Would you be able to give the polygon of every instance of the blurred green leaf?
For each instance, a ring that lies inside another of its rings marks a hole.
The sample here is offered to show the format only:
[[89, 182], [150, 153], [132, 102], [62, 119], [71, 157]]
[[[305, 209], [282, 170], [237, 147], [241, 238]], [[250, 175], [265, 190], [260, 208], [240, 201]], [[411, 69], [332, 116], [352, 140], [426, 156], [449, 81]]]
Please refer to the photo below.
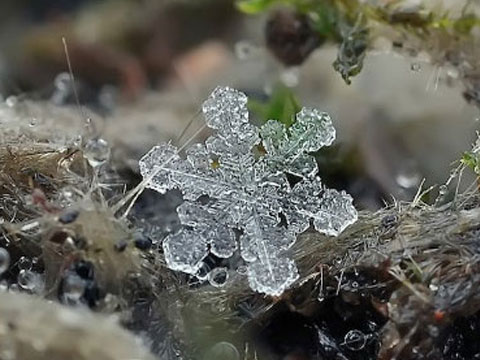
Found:
[[250, 98], [248, 104], [249, 110], [253, 112], [263, 123], [271, 119], [275, 119], [282, 123], [289, 128], [294, 122], [296, 113], [300, 111], [301, 107], [292, 90], [284, 85], [278, 85], [269, 100], [265, 103]]
[[239, 10], [245, 13], [250, 14], [257, 14], [262, 12], [275, 3], [279, 1], [275, 0], [239, 0], [241, 1], [237, 1], [236, 5]]
[[314, 11], [317, 7], [317, 0], [238, 0], [236, 3], [237, 8], [241, 11], [248, 14], [257, 14], [268, 10], [271, 6], [276, 5], [287, 5], [294, 8], [301, 13], [305, 14], [311, 11]]

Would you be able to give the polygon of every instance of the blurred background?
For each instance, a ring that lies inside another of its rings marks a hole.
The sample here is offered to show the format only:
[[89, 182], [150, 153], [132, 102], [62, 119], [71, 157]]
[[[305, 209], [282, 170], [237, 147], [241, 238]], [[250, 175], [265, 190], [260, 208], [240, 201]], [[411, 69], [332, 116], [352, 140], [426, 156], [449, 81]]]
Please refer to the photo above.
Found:
[[[162, 141], [184, 142], [201, 127], [203, 119], [198, 114], [202, 102], [217, 85], [229, 85], [246, 92], [253, 100], [252, 117], [257, 122], [265, 121], [262, 109], [278, 100], [293, 99], [301, 105], [314, 106], [331, 114], [339, 135], [336, 145], [317, 155], [323, 179], [330, 186], [347, 190], [352, 194], [359, 208], [376, 209], [393, 199], [412, 200], [423, 178], [427, 186], [445, 182], [454, 161], [460, 159], [462, 152], [469, 149], [476, 136], [478, 110], [463, 99], [461, 87], [450, 69], [431, 65], [420, 55], [413, 60], [386, 51], [377, 51], [367, 56], [362, 72], [348, 86], [332, 66], [337, 54], [337, 46], [325, 43], [299, 61], [285, 61], [285, 54], [267, 44], [267, 25], [272, 23], [271, 15], [248, 16], [239, 12], [231, 0], [3, 0], [0, 4], [0, 93], [5, 102], [44, 101], [58, 105], [75, 107], [76, 101], [70, 82], [66, 52], [61, 38], [65, 38], [81, 105], [89, 109], [97, 132], [112, 145], [116, 165], [120, 171], [135, 173], [138, 159], [153, 145]], [[288, 56], [294, 49], [284, 48]], [[207, 135], [205, 131], [199, 135], [199, 140]]]

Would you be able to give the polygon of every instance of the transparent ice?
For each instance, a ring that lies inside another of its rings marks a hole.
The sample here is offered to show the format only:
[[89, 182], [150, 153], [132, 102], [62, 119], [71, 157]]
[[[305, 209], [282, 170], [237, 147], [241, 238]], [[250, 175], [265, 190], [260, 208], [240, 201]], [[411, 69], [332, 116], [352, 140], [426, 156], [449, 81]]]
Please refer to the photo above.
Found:
[[[325, 188], [317, 175], [318, 167], [314, 157], [308, 154], [331, 144], [335, 138], [335, 130], [328, 114], [311, 108], [304, 108], [297, 114], [295, 123], [288, 129], [278, 121], [270, 120], [259, 128], [249, 123], [246, 94], [227, 87], [218, 87], [204, 103], [202, 109], [207, 125], [215, 131], [203, 144], [196, 144], [187, 149], [185, 160], [180, 156], [177, 147], [167, 143], [153, 147], [139, 162], [141, 174], [148, 182], [148, 187], [162, 193], [172, 189], [180, 189], [186, 201], [176, 209], [183, 227], [178, 233], [167, 236], [163, 244], [167, 264], [170, 268], [194, 275], [198, 273], [209, 253], [221, 258], [229, 258], [238, 251], [243, 259], [248, 263], [247, 274], [250, 287], [256, 291], [278, 296], [298, 279], [299, 274], [294, 262], [285, 253], [295, 242], [298, 234], [308, 229], [312, 224], [316, 230], [327, 235], [336, 236], [357, 219], [357, 213], [348, 194]], [[293, 187], [287, 179], [288, 174], [297, 180]]]

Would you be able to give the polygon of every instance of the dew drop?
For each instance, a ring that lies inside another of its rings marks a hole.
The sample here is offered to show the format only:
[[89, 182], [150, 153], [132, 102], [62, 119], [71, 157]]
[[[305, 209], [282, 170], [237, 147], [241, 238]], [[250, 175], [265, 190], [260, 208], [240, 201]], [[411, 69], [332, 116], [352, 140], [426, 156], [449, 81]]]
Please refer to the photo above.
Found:
[[110, 112], [114, 110], [116, 103], [117, 95], [117, 91], [115, 87], [111, 85], [106, 85], [101, 88], [98, 98], [99, 102], [105, 110]]
[[345, 335], [344, 340], [344, 345], [349, 349], [353, 351], [357, 351], [361, 350], [365, 347], [367, 339], [366, 338], [365, 334], [359, 330], [355, 329], [351, 330]]
[[448, 187], [444, 184], [439, 187], [439, 197], [442, 197], [446, 195], [448, 191]]
[[7, 97], [7, 99], [5, 101], [6, 105], [11, 108], [15, 107], [18, 103], [18, 99], [17, 97], [12, 95], [12, 96]]
[[77, 135], [73, 140], [73, 145], [76, 146], [80, 146], [82, 143], [83, 138], [82, 135]]
[[57, 75], [54, 80], [54, 84], [55, 88], [61, 91], [69, 91], [71, 87], [71, 79], [70, 74], [66, 72], [62, 72]]
[[416, 63], [416, 62], [411, 64], [410, 68], [412, 72], [417, 72], [417, 73], [421, 71], [422, 68], [420, 63]]
[[411, 189], [419, 185], [421, 179], [419, 174], [414, 172], [404, 172], [406, 173], [401, 173], [397, 175], [396, 180], [397, 184], [401, 187], [405, 189]]
[[252, 57], [253, 54], [255, 50], [254, 46], [248, 41], [244, 40], [240, 41], [238, 41], [235, 45], [234, 50], [236, 57], [240, 60], [247, 60]]
[[100, 166], [104, 164], [108, 160], [110, 156], [110, 148], [108, 142], [103, 139], [99, 138], [100, 139], [91, 139], [86, 143], [84, 151], [84, 155], [87, 160], [91, 166], [95, 168]]
[[0, 292], [7, 292], [8, 290], [8, 282], [6, 280], [2, 280], [1, 282], [0, 280]]
[[453, 69], [448, 69], [447, 72], [447, 76], [451, 79], [456, 80], [454, 79], [458, 79], [459, 75], [459, 71], [457, 69], [451, 68]]
[[70, 188], [65, 188], [67, 189], [62, 190], [62, 192], [61, 192], [63, 196], [64, 197], [69, 200], [73, 199], [74, 195], [74, 191]]
[[232, 344], [228, 342], [223, 341], [217, 343], [208, 350], [203, 359], [207, 360], [240, 360], [240, 355], [236, 347]]
[[54, 81], [54, 85], [55, 89], [52, 95], [51, 100], [54, 104], [59, 105], [65, 104], [69, 95], [70, 95], [72, 87], [70, 74], [66, 72], [62, 72], [55, 77]]
[[227, 283], [229, 276], [227, 268], [223, 267], [218, 267], [209, 272], [208, 276], [208, 280], [211, 285], [218, 288], [222, 287]]
[[36, 118], [32, 118], [29, 123], [30, 128], [31, 127], [35, 127], [36, 123], [37, 125], [37, 120]]
[[236, 270], [236, 272], [240, 275], [247, 275], [248, 271], [248, 267], [245, 265], [240, 265]]
[[42, 285], [43, 281], [41, 275], [30, 270], [21, 270], [18, 275], [17, 282], [20, 287], [25, 290], [35, 291], [39, 291], [41, 290], [43, 286]]
[[89, 134], [94, 134], [95, 132], [95, 128], [94, 124], [92, 120], [93, 119], [89, 117], [84, 120], [84, 125], [85, 131]]
[[10, 256], [8, 251], [4, 248], [0, 247], [0, 275], [4, 273], [8, 268], [10, 264]]

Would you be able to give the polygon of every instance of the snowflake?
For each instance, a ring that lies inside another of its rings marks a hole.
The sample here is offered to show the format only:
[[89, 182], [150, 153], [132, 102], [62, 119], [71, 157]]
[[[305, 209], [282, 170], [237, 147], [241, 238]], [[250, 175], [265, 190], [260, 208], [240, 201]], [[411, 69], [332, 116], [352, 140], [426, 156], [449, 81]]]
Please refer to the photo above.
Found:
[[[168, 143], [153, 147], [140, 161], [140, 170], [143, 177], [148, 179], [148, 187], [162, 193], [172, 189], [181, 189], [185, 201], [176, 209], [183, 227], [180, 231], [166, 237], [163, 244], [167, 265], [172, 269], [195, 275], [200, 269], [204, 260], [210, 253], [220, 258], [230, 258], [238, 251], [248, 266], [247, 271], [249, 284], [253, 290], [271, 295], [279, 295], [299, 278], [299, 274], [294, 261], [287, 257], [286, 252], [295, 242], [298, 234], [308, 229], [312, 223], [316, 230], [327, 235], [336, 236], [357, 219], [357, 213], [348, 194], [325, 188], [317, 175], [318, 167], [314, 157], [308, 154], [331, 144], [335, 138], [335, 130], [328, 114], [309, 108], [304, 108], [297, 114], [295, 123], [287, 129], [284, 125], [274, 120], [269, 121], [259, 128], [249, 122], [246, 94], [227, 87], [218, 87], [203, 104], [203, 112], [207, 125], [215, 132], [202, 144], [195, 144], [186, 151], [186, 159], [182, 159], [177, 148]], [[295, 186], [289, 183], [295, 178]]]

